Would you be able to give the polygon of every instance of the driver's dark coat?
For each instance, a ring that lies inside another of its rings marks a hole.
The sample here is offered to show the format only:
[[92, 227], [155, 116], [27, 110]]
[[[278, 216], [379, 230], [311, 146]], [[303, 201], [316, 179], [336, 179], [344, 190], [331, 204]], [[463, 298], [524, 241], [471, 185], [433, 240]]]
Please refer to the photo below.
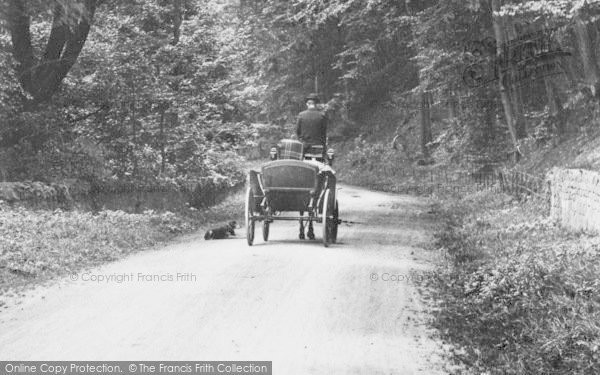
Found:
[[298, 115], [296, 132], [299, 140], [308, 145], [326, 145], [327, 122], [327, 118], [323, 112], [315, 108], [309, 108]]

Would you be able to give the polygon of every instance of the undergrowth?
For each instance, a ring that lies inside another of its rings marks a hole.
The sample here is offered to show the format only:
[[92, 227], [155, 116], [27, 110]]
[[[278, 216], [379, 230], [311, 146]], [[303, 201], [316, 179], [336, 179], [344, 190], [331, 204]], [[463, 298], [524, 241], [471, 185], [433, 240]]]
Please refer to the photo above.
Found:
[[444, 223], [435, 236], [435, 247], [441, 251], [444, 260], [433, 278], [429, 279], [431, 298], [434, 302], [434, 323], [444, 340], [454, 344], [454, 358], [467, 365], [477, 374], [600, 374], [600, 282], [598, 277], [600, 270], [600, 238], [580, 233], [572, 233], [555, 226], [547, 217], [545, 202], [518, 202], [505, 194], [494, 192], [479, 192], [461, 199], [445, 200], [435, 206]]
[[229, 221], [233, 219], [240, 221], [243, 211], [243, 199], [241, 191], [232, 195], [216, 206], [202, 210], [190, 209], [184, 212], [156, 212], [149, 210], [139, 214], [105, 210], [95, 214], [90, 212], [54, 210], [33, 210], [21, 207], [12, 207], [0, 201], [0, 306], [3, 306], [2, 295], [11, 295], [29, 286], [83, 269], [119, 259], [130, 254], [165, 242], [179, 235], [191, 232], [212, 223]]

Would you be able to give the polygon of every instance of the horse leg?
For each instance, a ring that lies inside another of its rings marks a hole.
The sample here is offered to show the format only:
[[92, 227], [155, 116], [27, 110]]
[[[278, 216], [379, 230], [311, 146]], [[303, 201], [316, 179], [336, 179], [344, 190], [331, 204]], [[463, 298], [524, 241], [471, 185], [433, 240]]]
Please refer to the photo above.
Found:
[[309, 222], [307, 235], [310, 240], [314, 240], [315, 238], [313, 227], [313, 222], [311, 219]]
[[299, 220], [300, 225], [299, 230], [299, 239], [303, 240], [304, 238], [305, 240], [304, 229], [304, 223], [302, 218], [304, 212], [302, 211], [300, 211], [300, 222]]

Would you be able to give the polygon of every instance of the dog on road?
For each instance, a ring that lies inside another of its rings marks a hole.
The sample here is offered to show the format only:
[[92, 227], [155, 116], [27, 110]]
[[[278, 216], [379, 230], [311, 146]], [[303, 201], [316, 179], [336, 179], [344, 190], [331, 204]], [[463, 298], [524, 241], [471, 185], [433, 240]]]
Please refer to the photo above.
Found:
[[230, 222], [221, 226], [214, 228], [210, 229], [206, 232], [204, 236], [205, 240], [218, 239], [225, 239], [230, 236], [235, 236], [235, 232], [234, 230], [237, 226], [236, 221], [230, 221]]

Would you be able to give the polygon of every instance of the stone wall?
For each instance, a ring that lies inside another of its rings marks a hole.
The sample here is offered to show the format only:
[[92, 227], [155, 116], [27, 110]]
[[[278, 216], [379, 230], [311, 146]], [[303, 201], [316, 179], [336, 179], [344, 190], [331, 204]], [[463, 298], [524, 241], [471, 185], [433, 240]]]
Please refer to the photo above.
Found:
[[600, 173], [581, 169], [565, 169], [555, 168], [548, 174], [547, 181], [549, 182], [551, 195], [550, 210], [551, 217], [565, 227], [575, 230], [582, 230], [590, 232], [600, 233]]
[[49, 184], [38, 182], [0, 182], [0, 200], [12, 205], [20, 205], [38, 209], [76, 209], [96, 211], [105, 209], [112, 210], [121, 210], [129, 212], [140, 212], [147, 209], [162, 211], [178, 211], [188, 207], [203, 208], [211, 206], [218, 203], [231, 193], [243, 186], [243, 181], [232, 186], [224, 179], [220, 181], [204, 178], [197, 181], [179, 185], [149, 186], [141, 186], [128, 183], [104, 183], [93, 185], [79, 180], [75, 180]]

